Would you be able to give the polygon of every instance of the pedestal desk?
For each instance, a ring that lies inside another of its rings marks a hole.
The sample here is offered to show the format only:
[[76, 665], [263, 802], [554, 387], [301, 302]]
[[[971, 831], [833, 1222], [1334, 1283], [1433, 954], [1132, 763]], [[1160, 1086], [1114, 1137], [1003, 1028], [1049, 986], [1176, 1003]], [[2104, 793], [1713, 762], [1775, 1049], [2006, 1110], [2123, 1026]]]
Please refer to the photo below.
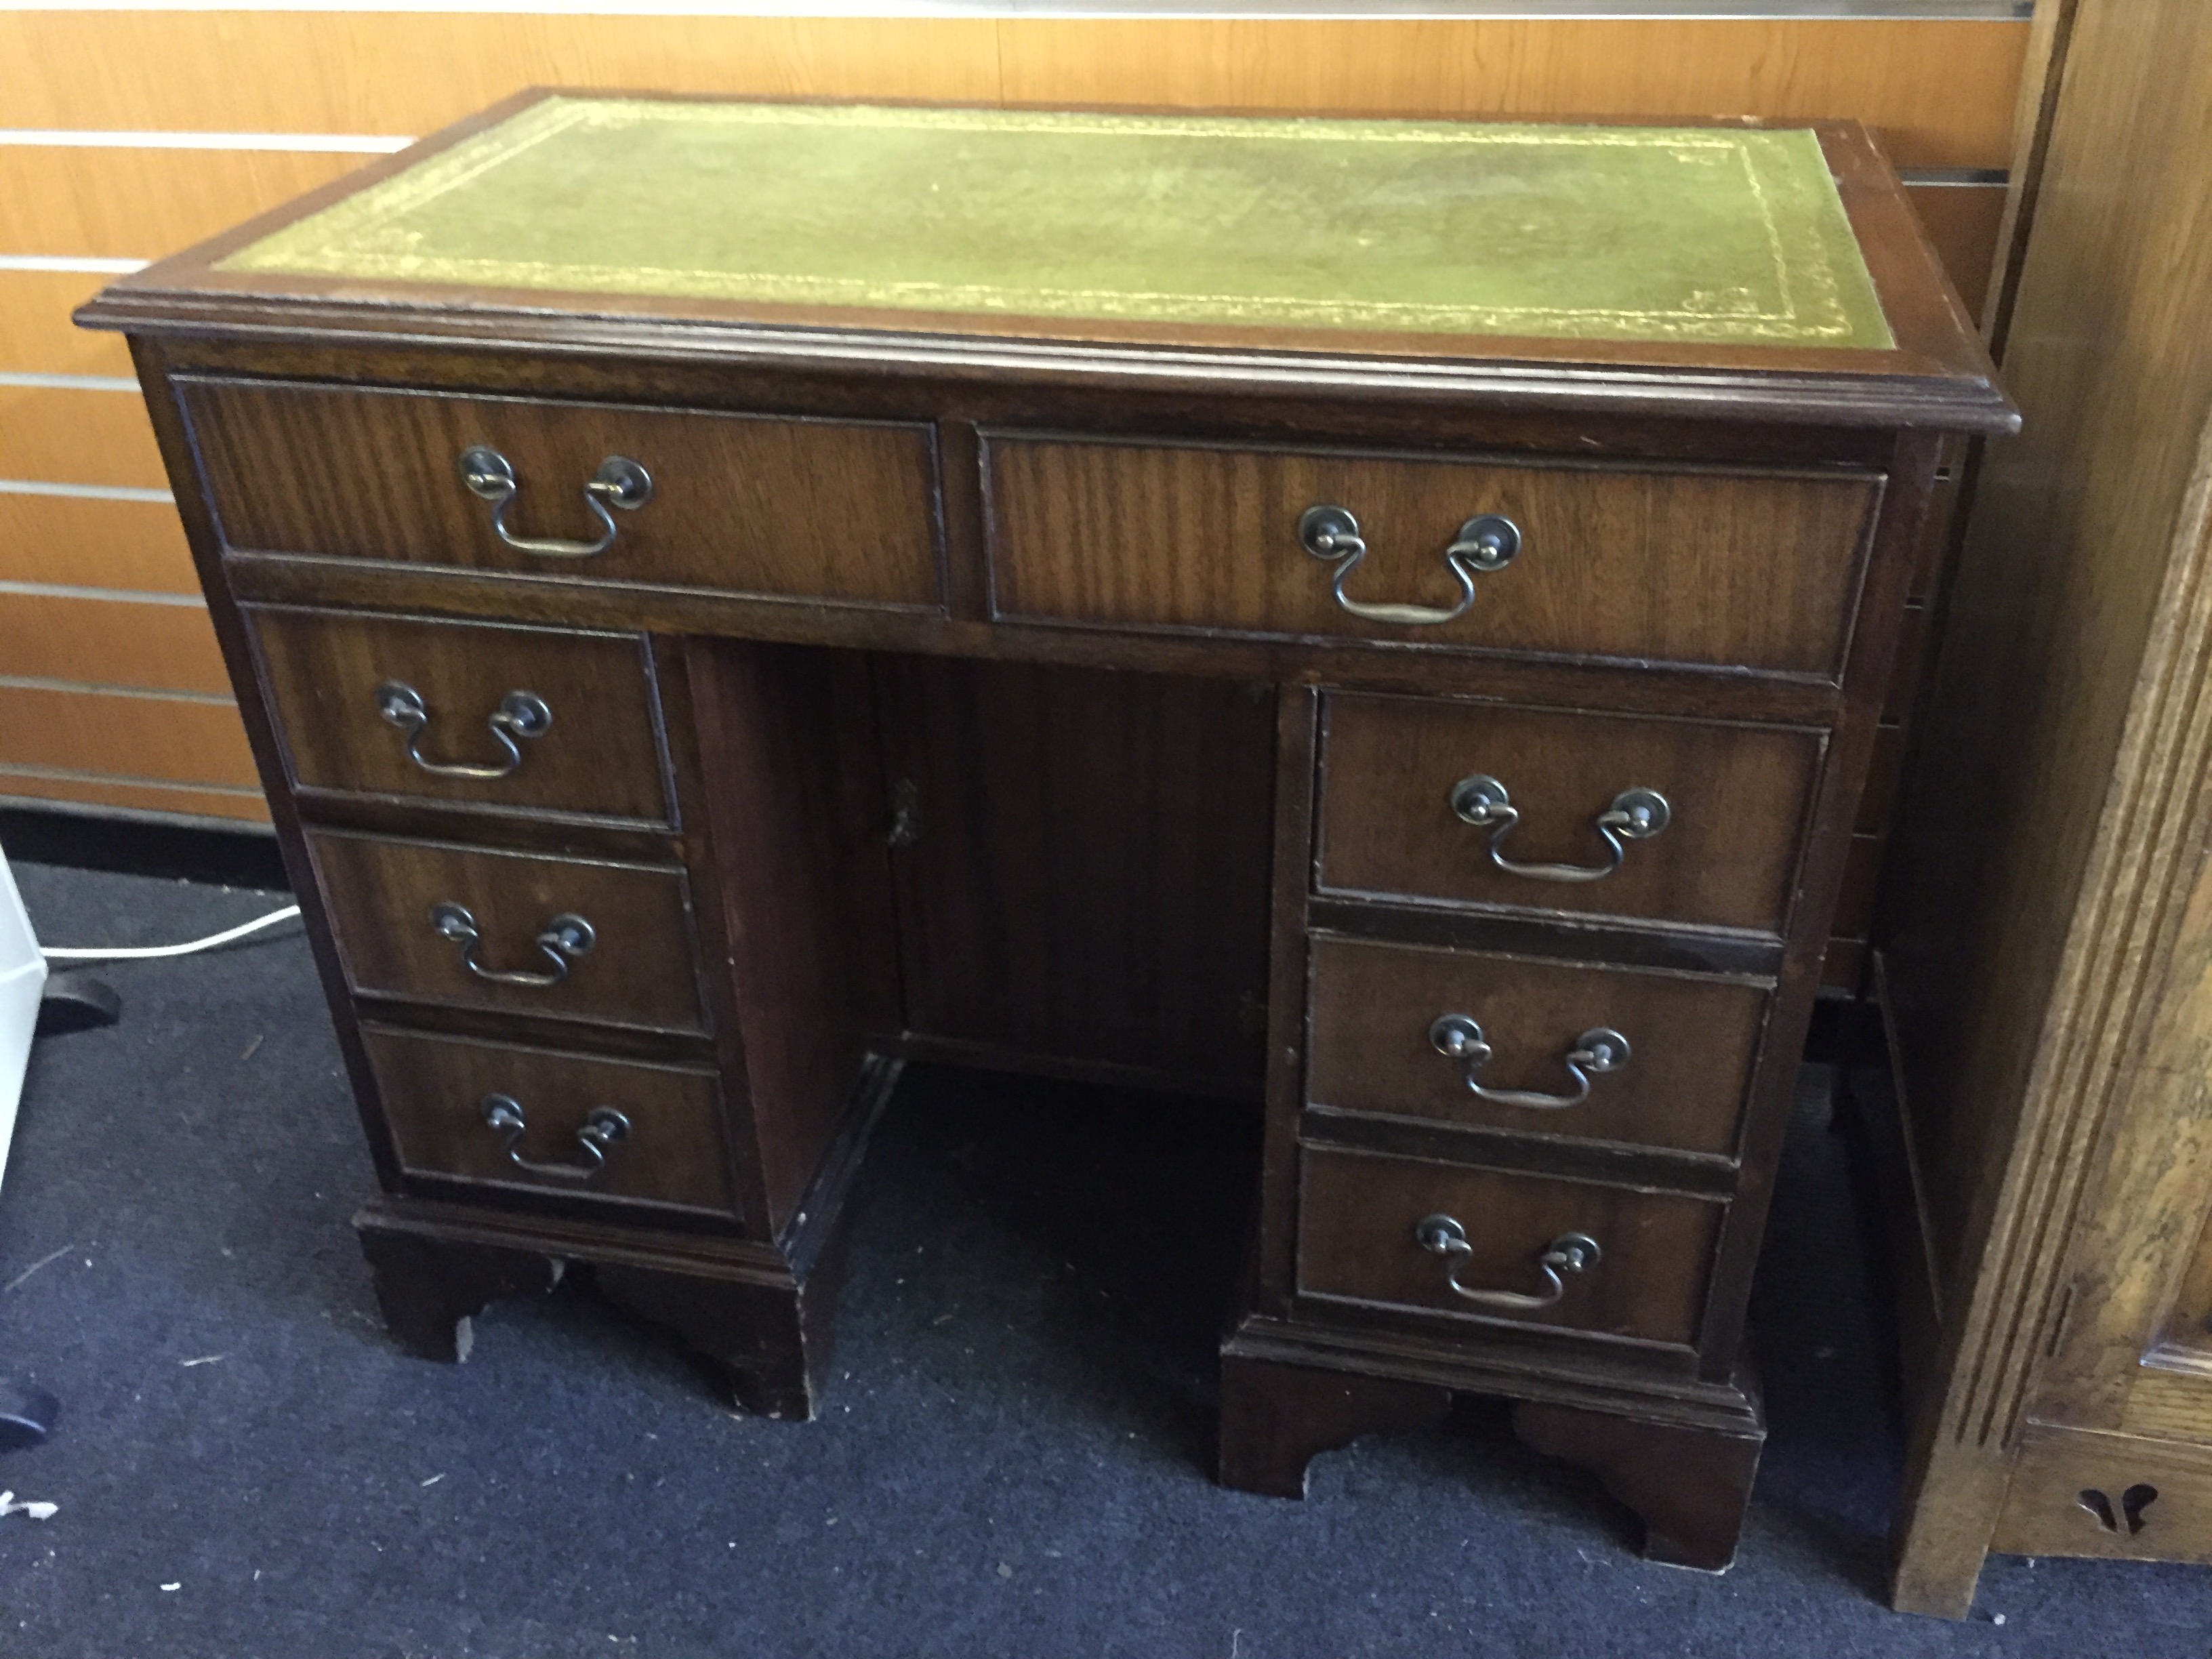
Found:
[[1857, 127], [1476, 125], [783, 104], [529, 94], [106, 291], [80, 320], [128, 332], [312, 939], [383, 1188], [356, 1223], [392, 1330], [422, 1353], [453, 1358], [489, 1298], [545, 1288], [569, 1265], [718, 1361], [751, 1410], [810, 1417], [823, 1381], [846, 1194], [902, 1059], [922, 1054], [1265, 1099], [1264, 1157], [1254, 1173], [1249, 1270], [1223, 1352], [1221, 1479], [1295, 1497], [1314, 1451], [1441, 1413], [1456, 1391], [1508, 1396], [1526, 1439], [1593, 1468], [1646, 1520], [1650, 1554], [1710, 1568], [1729, 1560], [1764, 1429], [1741, 1348], [1747, 1291], [1939, 442], [2014, 419], [1887, 164]]

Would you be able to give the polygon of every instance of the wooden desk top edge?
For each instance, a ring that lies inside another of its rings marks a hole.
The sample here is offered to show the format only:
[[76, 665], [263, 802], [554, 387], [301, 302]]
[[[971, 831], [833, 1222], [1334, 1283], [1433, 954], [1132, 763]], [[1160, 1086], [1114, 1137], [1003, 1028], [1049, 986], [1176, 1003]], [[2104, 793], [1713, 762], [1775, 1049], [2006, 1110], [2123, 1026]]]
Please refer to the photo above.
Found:
[[1669, 120], [1663, 125], [1811, 129], [1819, 137], [1898, 346], [1890, 350], [1364, 333], [1352, 331], [1031, 319], [963, 317], [604, 294], [580, 295], [221, 271], [215, 265], [235, 251], [401, 172], [550, 96], [668, 96], [533, 88], [111, 285], [76, 313], [78, 325], [143, 336], [397, 349], [441, 346], [549, 355], [619, 353], [642, 359], [1003, 381], [1029, 380], [1279, 396], [1297, 387], [1389, 401], [1439, 399], [1533, 409], [1607, 408], [1620, 413], [1790, 420], [1814, 425], [1903, 426], [2001, 434], [2017, 430], [2020, 418], [1881, 151], [1856, 121]]

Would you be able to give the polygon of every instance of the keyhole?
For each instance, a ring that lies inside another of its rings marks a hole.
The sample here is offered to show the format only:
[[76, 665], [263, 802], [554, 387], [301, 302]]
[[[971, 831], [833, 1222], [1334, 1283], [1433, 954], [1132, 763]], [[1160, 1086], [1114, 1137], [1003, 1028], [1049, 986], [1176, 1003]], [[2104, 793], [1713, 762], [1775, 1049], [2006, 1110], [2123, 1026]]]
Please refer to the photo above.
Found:
[[2118, 1516], [2107, 1495], [2098, 1489], [2084, 1489], [2077, 1495], [2080, 1506], [2095, 1516], [2104, 1529], [2117, 1534], [2124, 1530], [2130, 1537], [2140, 1533], [2145, 1525], [2144, 1512], [2159, 1496], [2156, 1487], [2147, 1483], [2136, 1483], [2124, 1491]]

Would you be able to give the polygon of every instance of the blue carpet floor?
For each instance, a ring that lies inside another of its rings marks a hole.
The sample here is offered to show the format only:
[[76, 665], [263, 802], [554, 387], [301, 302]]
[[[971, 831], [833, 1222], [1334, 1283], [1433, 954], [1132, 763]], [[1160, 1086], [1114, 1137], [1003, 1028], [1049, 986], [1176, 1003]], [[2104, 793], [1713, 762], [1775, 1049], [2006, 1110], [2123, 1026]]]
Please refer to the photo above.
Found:
[[[827, 1415], [804, 1426], [732, 1417], [678, 1349], [575, 1288], [489, 1312], [462, 1367], [408, 1359], [384, 1335], [347, 1221], [373, 1179], [305, 948], [294, 932], [198, 958], [114, 968], [123, 1024], [40, 1045], [0, 1201], [0, 1364], [55, 1389], [65, 1414], [46, 1444], [0, 1457], [0, 1486], [61, 1506], [52, 1520], [0, 1519], [0, 1656], [58, 1659], [707, 1659], [710, 1656], [957, 1656], [959, 1659], [1351, 1659], [1351, 1656], [2047, 1656], [2204, 1659], [2212, 1652], [2212, 1570], [1993, 1559], [1973, 1620], [1956, 1626], [1891, 1614], [1878, 1600], [1899, 1450], [1879, 1360], [1883, 1336], [1844, 1154], [1811, 1077], [1785, 1164], [1755, 1308], [1773, 1429], [1738, 1567], [1718, 1578], [1641, 1563], [1632, 1523], [1589, 1479], [1522, 1449], [1480, 1401], [1434, 1432], [1369, 1441], [1318, 1460], [1303, 1504], [1224, 1492], [1210, 1483], [1211, 1346], [1224, 1308], [1253, 1126], [1218, 1104], [916, 1070], [900, 1088], [863, 1180]], [[189, 937], [258, 914], [268, 896], [134, 877], [18, 866], [33, 918], [50, 944], [137, 943]]]

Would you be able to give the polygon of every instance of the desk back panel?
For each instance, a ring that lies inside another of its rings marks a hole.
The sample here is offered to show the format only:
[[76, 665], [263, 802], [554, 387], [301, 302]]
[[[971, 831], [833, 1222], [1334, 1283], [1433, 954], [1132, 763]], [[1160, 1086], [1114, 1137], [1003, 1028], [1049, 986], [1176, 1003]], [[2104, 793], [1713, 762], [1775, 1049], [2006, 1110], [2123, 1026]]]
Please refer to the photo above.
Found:
[[980, 1059], [1117, 1066], [1188, 1087], [1257, 1094], [1263, 1073], [1275, 691], [1265, 684], [914, 656], [872, 658], [888, 779], [913, 802], [912, 842], [894, 851], [908, 1030]]

